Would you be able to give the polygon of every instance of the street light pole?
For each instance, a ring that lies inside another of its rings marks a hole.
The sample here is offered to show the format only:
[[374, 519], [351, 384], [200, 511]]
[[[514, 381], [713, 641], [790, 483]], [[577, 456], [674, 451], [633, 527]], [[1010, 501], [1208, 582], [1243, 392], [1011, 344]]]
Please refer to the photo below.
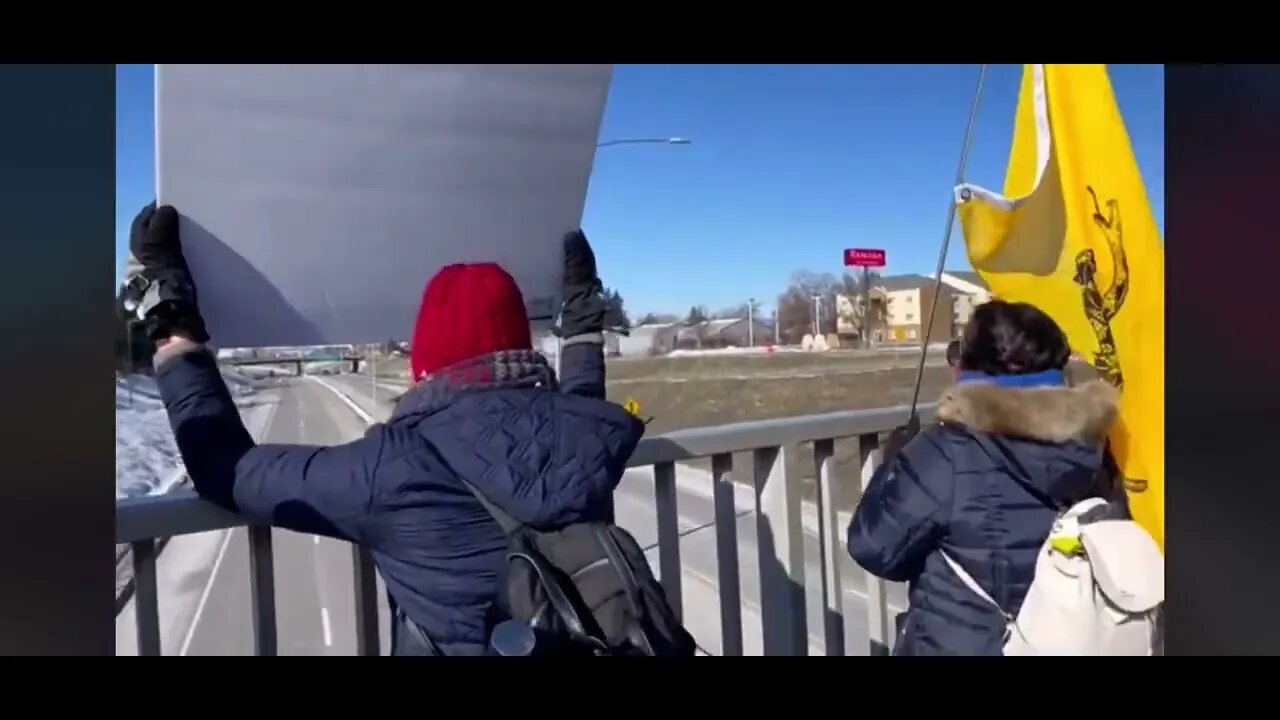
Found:
[[749, 347], [754, 347], [754, 308], [755, 302], [754, 298], [749, 298], [748, 305], [748, 325]]
[[[610, 140], [597, 143], [596, 149], [627, 144], [653, 144], [676, 145], [686, 145], [691, 144], [691, 140], [681, 137], [672, 136], [663, 138], [623, 138]], [[556, 338], [556, 348], [555, 371], [558, 377], [561, 370], [561, 357], [563, 349], [563, 339]]]

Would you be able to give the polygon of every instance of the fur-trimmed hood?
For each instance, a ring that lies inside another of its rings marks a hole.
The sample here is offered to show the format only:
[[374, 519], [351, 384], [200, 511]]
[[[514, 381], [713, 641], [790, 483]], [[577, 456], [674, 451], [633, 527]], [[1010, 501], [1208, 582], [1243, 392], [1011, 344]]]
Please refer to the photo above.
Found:
[[1118, 412], [1119, 392], [1104, 380], [1091, 380], [1074, 387], [1008, 388], [986, 383], [969, 383], [949, 388], [940, 399], [937, 416], [944, 423], [964, 426], [972, 430], [994, 435], [1035, 440], [1052, 443], [1076, 442], [1100, 447]]
[[960, 453], [967, 468], [980, 467], [1025, 486], [1030, 492], [1059, 504], [1071, 503], [1099, 492], [1103, 464], [1103, 446], [1106, 434], [1118, 412], [1118, 392], [1103, 380], [1091, 380], [1075, 386], [1013, 388], [984, 383], [968, 383], [948, 389], [939, 403], [938, 416], [942, 428], [953, 428], [967, 438], [960, 441], [969, 451]]

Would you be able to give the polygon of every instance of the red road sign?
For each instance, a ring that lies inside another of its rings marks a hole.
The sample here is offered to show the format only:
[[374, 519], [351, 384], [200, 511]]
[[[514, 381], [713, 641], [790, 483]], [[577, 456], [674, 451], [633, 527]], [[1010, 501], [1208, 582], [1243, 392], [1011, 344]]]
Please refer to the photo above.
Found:
[[844, 265], [856, 267], [885, 267], [886, 253], [883, 249], [849, 248], [844, 250]]

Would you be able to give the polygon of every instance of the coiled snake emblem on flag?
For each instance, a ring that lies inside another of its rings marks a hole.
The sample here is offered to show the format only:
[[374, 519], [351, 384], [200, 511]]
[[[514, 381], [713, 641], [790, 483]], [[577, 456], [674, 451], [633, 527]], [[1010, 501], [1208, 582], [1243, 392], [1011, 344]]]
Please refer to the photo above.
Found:
[[1086, 249], [1078, 253], [1075, 259], [1075, 283], [1081, 287], [1084, 311], [1098, 342], [1098, 348], [1094, 355], [1094, 365], [1107, 381], [1118, 389], [1123, 390], [1124, 380], [1118, 357], [1115, 340], [1110, 324], [1122, 308], [1128, 292], [1129, 282], [1129, 271], [1123, 243], [1123, 227], [1118, 200], [1110, 199], [1105, 202], [1105, 215], [1092, 186], [1085, 187], [1093, 199], [1095, 209], [1092, 220], [1105, 236], [1113, 261], [1113, 278], [1111, 287], [1104, 292], [1097, 285], [1097, 263], [1093, 249]]
[[[1081, 287], [1084, 313], [1097, 339], [1098, 345], [1093, 364], [1105, 380], [1119, 390], [1123, 390], [1124, 380], [1111, 323], [1123, 306], [1129, 290], [1129, 270], [1123, 242], [1123, 224], [1118, 201], [1114, 198], [1106, 201], [1104, 210], [1093, 187], [1085, 186], [1094, 203], [1093, 223], [1103, 232], [1112, 258], [1113, 268], [1113, 279], [1110, 287], [1104, 292], [1097, 285], [1097, 262], [1093, 249], [1084, 249], [1076, 255], [1074, 283]], [[1149, 484], [1144, 479], [1121, 476], [1125, 487], [1129, 492], [1144, 492]]]

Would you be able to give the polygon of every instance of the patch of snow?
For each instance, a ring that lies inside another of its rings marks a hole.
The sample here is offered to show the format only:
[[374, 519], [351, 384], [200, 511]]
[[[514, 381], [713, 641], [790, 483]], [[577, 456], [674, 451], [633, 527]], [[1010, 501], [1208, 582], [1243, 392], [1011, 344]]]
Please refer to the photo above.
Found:
[[678, 349], [668, 353], [665, 357], [690, 357], [743, 355], [752, 354], [764, 354], [784, 352], [800, 352], [801, 348], [795, 347], [767, 346], [756, 346], [754, 347], [730, 347], [710, 349]]
[[[885, 343], [870, 349], [853, 348], [833, 350], [825, 347], [825, 339], [821, 339], [823, 347], [819, 349], [807, 349], [802, 346], [778, 346], [768, 345], [752, 347], [732, 347], [709, 349], [678, 349], [666, 354], [665, 357], [691, 357], [714, 356], [752, 355], [783, 353], [820, 352], [829, 353], [833, 356], [888, 354], [907, 353], [920, 353], [920, 343]], [[948, 343], [930, 343], [928, 353], [944, 352]], [[818, 342], [817, 338], [807, 336], [812, 344]]]
[[[184, 469], [154, 377], [139, 374], [116, 377], [115, 397], [116, 419], [116, 498], [162, 494], [173, 488], [183, 477]], [[223, 376], [237, 405], [245, 406], [251, 403], [259, 388], [261, 373], [248, 371], [244, 368], [223, 368]]]

